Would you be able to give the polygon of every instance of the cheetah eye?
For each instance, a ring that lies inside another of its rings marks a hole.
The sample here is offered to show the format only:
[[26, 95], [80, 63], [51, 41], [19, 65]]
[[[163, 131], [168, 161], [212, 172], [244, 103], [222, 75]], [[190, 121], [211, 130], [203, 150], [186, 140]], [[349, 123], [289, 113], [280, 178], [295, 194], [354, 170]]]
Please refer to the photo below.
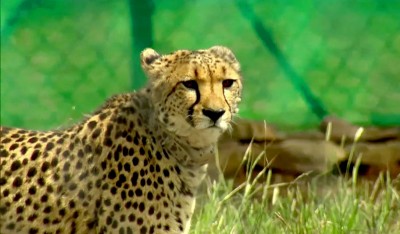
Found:
[[233, 84], [235, 81], [236, 80], [230, 79], [226, 79], [225, 81], [224, 79], [222, 83], [223, 87], [224, 88], [230, 88]]
[[187, 81], [183, 81], [182, 83], [186, 88], [191, 89], [197, 89], [197, 82], [194, 80], [189, 80]]

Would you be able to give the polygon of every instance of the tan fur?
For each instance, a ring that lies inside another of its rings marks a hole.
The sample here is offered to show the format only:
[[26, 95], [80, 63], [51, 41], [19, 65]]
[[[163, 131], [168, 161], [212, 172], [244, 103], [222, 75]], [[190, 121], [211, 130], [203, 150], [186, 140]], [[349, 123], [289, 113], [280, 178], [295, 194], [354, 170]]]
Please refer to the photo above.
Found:
[[196, 51], [180, 50], [167, 55], [161, 55], [151, 49], [144, 50], [141, 55], [142, 66], [149, 79], [148, 87], [138, 92], [117, 95], [109, 99], [103, 106], [84, 121], [65, 130], [43, 132], [1, 127], [0, 166], [0, 233], [188, 233], [195, 202], [196, 190], [205, 174], [207, 160], [214, 155], [215, 145], [219, 137], [229, 126], [232, 116], [236, 113], [242, 87], [239, 64], [231, 51], [224, 47], [217, 46], [209, 49]]

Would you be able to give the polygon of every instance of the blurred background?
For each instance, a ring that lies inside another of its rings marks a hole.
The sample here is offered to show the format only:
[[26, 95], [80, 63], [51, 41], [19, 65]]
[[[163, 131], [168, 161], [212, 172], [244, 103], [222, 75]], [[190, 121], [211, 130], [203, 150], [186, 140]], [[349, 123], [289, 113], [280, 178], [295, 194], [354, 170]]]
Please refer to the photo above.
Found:
[[167, 1], [113, 0], [6, 0], [1, 2], [1, 124], [42, 130], [67, 126], [77, 121], [94, 110], [112, 94], [131, 91], [142, 87], [147, 82], [139, 66], [139, 52], [146, 47], [151, 47], [162, 53], [168, 53], [178, 49], [197, 49], [219, 44], [232, 48], [241, 63], [244, 79], [244, 93], [240, 116], [251, 119], [264, 120], [285, 130], [307, 129], [317, 126], [325, 115], [335, 115], [357, 124], [386, 126], [391, 125], [400, 125], [400, 0], [315, 0], [299, 1], [279, 0], [261, 1], [219, 0]]

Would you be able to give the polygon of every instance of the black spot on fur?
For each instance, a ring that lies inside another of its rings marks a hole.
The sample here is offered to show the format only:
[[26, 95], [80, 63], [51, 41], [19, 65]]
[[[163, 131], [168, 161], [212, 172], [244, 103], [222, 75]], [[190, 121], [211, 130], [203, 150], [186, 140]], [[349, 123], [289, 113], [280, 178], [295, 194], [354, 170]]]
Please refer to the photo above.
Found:
[[28, 170], [27, 175], [28, 177], [32, 177], [36, 175], [37, 171], [35, 167], [32, 167]]
[[13, 162], [11, 166], [11, 171], [15, 171], [19, 169], [21, 166], [21, 164], [19, 160], [17, 160]]
[[96, 127], [97, 123], [97, 122], [93, 120], [89, 122], [88, 121], [87, 127], [88, 125], [88, 128], [92, 130], [93, 129]]
[[39, 231], [39, 229], [37, 228], [30, 228], [29, 230], [29, 234], [37, 234]]
[[54, 148], [54, 144], [52, 142], [48, 142], [50, 143], [47, 143], [46, 148], [47, 151], [49, 151]]
[[146, 234], [147, 233], [147, 229], [146, 226], [144, 226], [140, 229], [140, 233], [142, 234]]
[[99, 128], [95, 130], [92, 135], [92, 138], [95, 139], [100, 135], [101, 131], [101, 128], [100, 130]]
[[31, 156], [31, 160], [34, 161], [37, 159], [40, 153], [38, 150], [37, 150], [33, 151], [33, 152]]
[[7, 183], [7, 179], [2, 177], [0, 179], [0, 186], [5, 185]]
[[2, 215], [6, 213], [7, 213], [8, 209], [4, 206], [0, 206], [0, 214]]
[[1, 150], [0, 151], [0, 157], [7, 157], [9, 155], [8, 151], [7, 151], [3, 149]]
[[15, 187], [20, 187], [22, 185], [22, 181], [21, 177], [16, 177], [14, 180], [12, 185]]

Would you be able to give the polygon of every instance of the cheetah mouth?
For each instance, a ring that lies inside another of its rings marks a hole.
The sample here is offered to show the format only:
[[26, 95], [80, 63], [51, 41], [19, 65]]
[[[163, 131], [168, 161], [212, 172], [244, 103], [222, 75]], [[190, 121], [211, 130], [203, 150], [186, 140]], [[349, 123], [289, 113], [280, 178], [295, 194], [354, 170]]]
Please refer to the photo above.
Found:
[[221, 125], [220, 123], [212, 123], [205, 129], [214, 129], [212, 130], [216, 129], [222, 131], [224, 131], [224, 129]]
[[225, 131], [228, 125], [226, 121], [221, 119], [222, 120], [214, 121], [216, 122], [209, 120], [204, 120], [196, 122], [191, 119], [187, 118], [186, 121], [186, 122], [194, 128], [198, 130], [214, 130]]
[[205, 126], [203, 126], [205, 125], [201, 126], [202, 125], [198, 126], [193, 127], [199, 130], [220, 130], [222, 131], [223, 129], [219, 124], [213, 123]]

